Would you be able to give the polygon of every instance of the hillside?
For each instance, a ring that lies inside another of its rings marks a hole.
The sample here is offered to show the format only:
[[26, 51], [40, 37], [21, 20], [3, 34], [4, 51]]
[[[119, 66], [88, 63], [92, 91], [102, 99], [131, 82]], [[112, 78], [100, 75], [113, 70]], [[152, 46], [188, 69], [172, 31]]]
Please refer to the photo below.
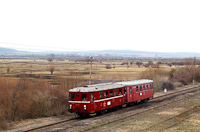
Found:
[[83, 56], [98, 56], [105, 55], [126, 57], [158, 57], [175, 58], [182, 58], [195, 57], [199, 58], [200, 57], [200, 53], [186, 52], [157, 52], [145, 51], [127, 50], [100, 50], [80, 51], [47, 51], [43, 52], [37, 51], [39, 52], [22, 51], [15, 49], [8, 48], [4, 48], [0, 47], [0, 55], [34, 55], [43, 54], [41, 55], [50, 54], [75, 54]]
[[0, 53], [1, 57], [3, 55], [20, 55], [27, 54], [28, 53], [29, 55], [29, 52], [16, 50], [17, 49], [6, 48], [0, 47]]

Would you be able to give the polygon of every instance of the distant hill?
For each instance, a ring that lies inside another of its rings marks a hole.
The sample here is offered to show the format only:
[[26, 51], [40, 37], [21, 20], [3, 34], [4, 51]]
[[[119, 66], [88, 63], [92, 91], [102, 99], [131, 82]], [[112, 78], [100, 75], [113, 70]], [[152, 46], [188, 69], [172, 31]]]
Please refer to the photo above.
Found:
[[112, 55], [128, 57], [158, 57], [175, 58], [179, 58], [196, 57], [200, 57], [200, 53], [186, 52], [159, 52], [143, 51], [127, 50], [103, 50], [101, 51], [88, 51], [72, 52], [74, 53], [84, 55]]
[[17, 49], [5, 48], [0, 47], [0, 55], [9, 55], [22, 54], [28, 53], [28, 52], [16, 50]]
[[18, 51], [13, 49], [7, 48], [1, 48], [0, 46], [0, 52], [2, 52], [7, 53], [5, 52], [9, 53], [13, 52], [17, 52]]
[[0, 53], [1, 57], [3, 55], [33, 55], [42, 54], [42, 55], [54, 53], [52, 54], [75, 54], [85, 56], [97, 56], [101, 55], [110, 56], [108, 55], [113, 56], [130, 57], [158, 57], [175, 58], [182, 58], [195, 57], [200, 58], [200, 53], [186, 52], [157, 52], [145, 51], [127, 50], [106, 50], [96, 51], [98, 50], [90, 51], [47, 51], [43, 52], [37, 51], [39, 52], [22, 51], [14, 49], [8, 48], [1, 48], [0, 46]]

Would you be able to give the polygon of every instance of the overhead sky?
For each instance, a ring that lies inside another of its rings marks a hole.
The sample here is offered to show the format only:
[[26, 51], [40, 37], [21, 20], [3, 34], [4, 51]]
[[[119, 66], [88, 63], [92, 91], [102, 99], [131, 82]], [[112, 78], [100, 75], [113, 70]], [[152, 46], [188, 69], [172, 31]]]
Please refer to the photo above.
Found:
[[23, 49], [35, 49], [42, 50], [46, 49], [55, 50], [93, 50], [116, 49], [124, 49], [150, 51], [167, 52], [200, 52], [200, 0], [0, 0], [0, 47], [5, 47]]

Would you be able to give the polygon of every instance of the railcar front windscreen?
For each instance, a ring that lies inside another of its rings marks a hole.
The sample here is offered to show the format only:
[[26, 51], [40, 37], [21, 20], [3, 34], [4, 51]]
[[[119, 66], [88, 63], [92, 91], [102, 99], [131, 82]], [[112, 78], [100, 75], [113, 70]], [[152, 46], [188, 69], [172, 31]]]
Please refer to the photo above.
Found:
[[74, 101], [75, 99], [75, 94], [70, 94], [70, 101]]

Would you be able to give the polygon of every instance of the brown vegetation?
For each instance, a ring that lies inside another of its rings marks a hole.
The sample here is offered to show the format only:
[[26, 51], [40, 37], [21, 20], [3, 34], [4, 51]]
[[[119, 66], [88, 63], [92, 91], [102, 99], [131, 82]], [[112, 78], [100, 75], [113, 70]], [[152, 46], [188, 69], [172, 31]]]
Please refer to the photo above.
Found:
[[142, 62], [136, 62], [136, 65], [139, 67], [144, 63]]
[[29, 79], [24, 76], [25, 77], [19, 78], [21, 79], [4, 78], [0, 77], [0, 129], [4, 129], [8, 126], [9, 122], [24, 119], [42, 117], [47, 116], [51, 116], [63, 114], [67, 112], [67, 107], [68, 94], [68, 90], [83, 80], [79, 78], [75, 79], [68, 80], [70, 79], [59, 79], [60, 85], [56, 86], [52, 86], [47, 82], [42, 79], [32, 80]]
[[53, 57], [48, 57], [47, 60], [48, 61], [51, 63], [53, 61]]
[[106, 64], [105, 68], [107, 69], [111, 69], [112, 68], [110, 64]]
[[128, 62], [122, 62], [121, 65], [128, 65], [130, 63]]
[[7, 66], [7, 74], [9, 74], [10, 70], [10, 66]]
[[55, 69], [55, 67], [54, 63], [50, 63], [50, 68], [49, 69], [51, 73], [52, 75]]
[[[0, 128], [6, 128], [11, 121], [46, 116], [58, 115], [67, 112], [68, 90], [76, 86], [88, 85], [89, 73], [90, 66], [89, 63], [89, 59], [84, 57], [79, 59], [66, 60], [66, 57], [60, 60], [54, 56], [57, 61], [49, 64], [45, 57], [36, 61], [25, 59], [18, 59], [10, 61], [2, 60], [1, 63], [2, 70], [0, 72], [1, 77], [0, 80]], [[129, 59], [117, 58], [115, 61], [114, 58], [109, 59], [107, 58], [98, 58], [98, 61], [93, 61], [92, 78], [92, 83], [100, 83], [114, 81], [126, 81], [140, 79], [150, 79], [154, 80], [154, 92], [160, 91], [164, 88], [171, 89], [192, 83], [192, 71], [190, 72], [191, 65], [183, 66], [185, 64], [185, 60], [167, 60], [163, 61], [155, 60], [150, 61], [150, 59], [143, 60], [138, 58], [133, 61], [133, 59]], [[196, 68], [195, 80], [200, 82], [200, 67]], [[144, 64], [147, 68], [140, 66]], [[6, 74], [6, 67], [9, 74]], [[12, 67], [12, 72], [10, 72], [10, 67]], [[171, 67], [167, 66], [171, 63]], [[56, 65], [56, 73], [54, 73]], [[50, 71], [52, 75], [48, 75]], [[135, 61], [137, 63], [130, 63]], [[8, 70], [8, 64], [9, 66], [9, 73]]]
[[[190, 67], [178, 67], [180, 68], [172, 69], [171, 70], [169, 73], [169, 80], [170, 80], [174, 82], [179, 82], [183, 84], [184, 85], [190, 84], [192, 81], [193, 77], [193, 73], [191, 72], [190, 71]], [[196, 72], [194, 76], [195, 77], [194, 79], [199, 82], [200, 80], [200, 67], [198, 67], [197, 69], [196, 67]]]
[[154, 92], [160, 91], [162, 88], [162, 82], [166, 79], [164, 78], [168, 75], [167, 74], [164, 70], [160, 69], [156, 68], [158, 69], [151, 68], [146, 69], [144, 72], [143, 71], [140, 75], [140, 78], [143, 79], [150, 79], [154, 81]]

